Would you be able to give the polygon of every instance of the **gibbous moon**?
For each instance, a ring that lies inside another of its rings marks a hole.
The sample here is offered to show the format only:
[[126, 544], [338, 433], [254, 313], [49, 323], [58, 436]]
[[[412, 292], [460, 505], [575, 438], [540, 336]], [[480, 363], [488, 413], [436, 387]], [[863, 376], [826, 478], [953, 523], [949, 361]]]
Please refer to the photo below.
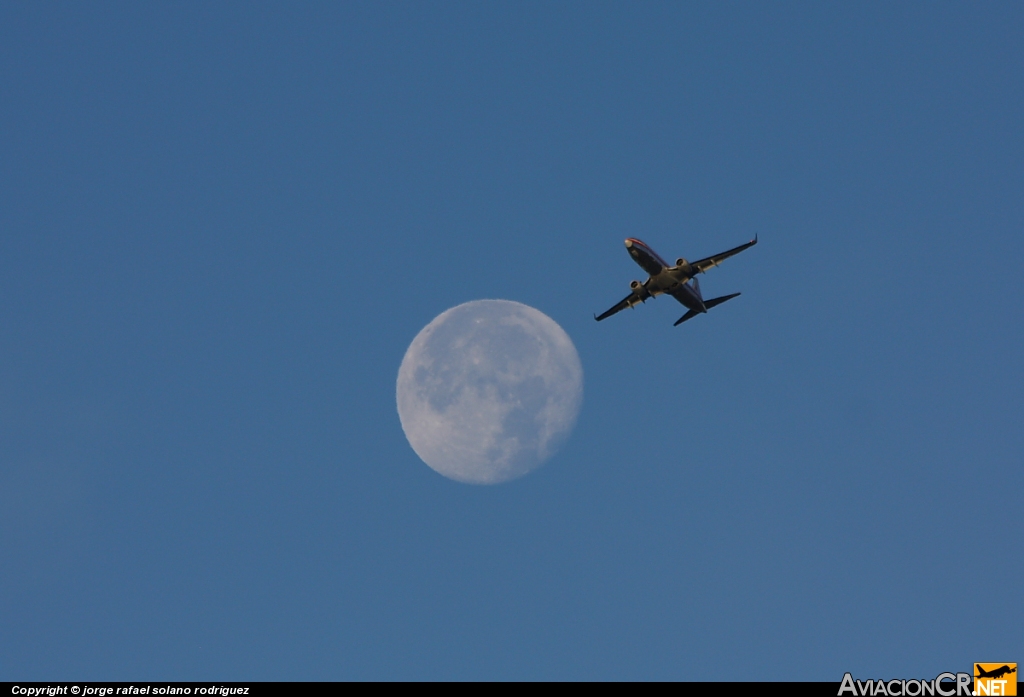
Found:
[[503, 300], [478, 300], [458, 305], [439, 315], [419, 332], [409, 347], [400, 366], [397, 383], [397, 405], [402, 427], [412, 448], [426, 464], [444, 476], [464, 483], [495, 484], [523, 476], [550, 458], [566, 440], [576, 422], [582, 399], [582, 368], [576, 349], [566, 332], [546, 314], [524, 304]]

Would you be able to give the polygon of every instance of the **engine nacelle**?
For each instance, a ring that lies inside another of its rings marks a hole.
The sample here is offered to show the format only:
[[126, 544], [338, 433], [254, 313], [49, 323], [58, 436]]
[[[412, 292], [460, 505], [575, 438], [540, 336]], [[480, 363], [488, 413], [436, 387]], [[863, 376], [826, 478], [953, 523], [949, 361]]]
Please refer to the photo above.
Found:
[[642, 283], [634, 279], [630, 284], [630, 288], [637, 296], [640, 301], [644, 301], [648, 298], [651, 297], [649, 292]]
[[680, 269], [685, 272], [687, 276], [693, 276], [693, 270], [690, 265], [688, 261], [684, 258], [678, 258], [676, 261], [676, 267]]

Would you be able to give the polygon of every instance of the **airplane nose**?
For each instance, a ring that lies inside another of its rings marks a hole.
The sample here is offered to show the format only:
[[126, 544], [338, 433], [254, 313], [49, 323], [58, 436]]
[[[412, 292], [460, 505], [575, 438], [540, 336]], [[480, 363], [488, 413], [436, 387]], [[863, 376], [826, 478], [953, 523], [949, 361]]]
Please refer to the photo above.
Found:
[[632, 246], [632, 240], [630, 239], [626, 239], [624, 242], [624, 243], [627, 248], [631, 248]]

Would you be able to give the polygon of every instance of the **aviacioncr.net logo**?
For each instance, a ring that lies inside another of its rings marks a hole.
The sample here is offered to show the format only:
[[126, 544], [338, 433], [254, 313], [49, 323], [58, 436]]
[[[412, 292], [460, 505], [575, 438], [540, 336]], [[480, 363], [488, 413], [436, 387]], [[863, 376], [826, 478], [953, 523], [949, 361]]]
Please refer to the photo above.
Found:
[[899, 697], [972, 697], [972, 674], [944, 672], [932, 680], [914, 679], [869, 680], [865, 681], [855, 680], [848, 671], [844, 676], [837, 697], [848, 695], [855, 697], [874, 697], [878, 696]]

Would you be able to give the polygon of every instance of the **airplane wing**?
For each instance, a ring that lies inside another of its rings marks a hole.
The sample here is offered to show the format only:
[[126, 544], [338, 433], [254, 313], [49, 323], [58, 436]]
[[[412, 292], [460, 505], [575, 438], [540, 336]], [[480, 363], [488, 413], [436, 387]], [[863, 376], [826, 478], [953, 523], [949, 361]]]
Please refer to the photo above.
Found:
[[741, 252], [758, 243], [756, 235], [754, 240], [721, 253], [694, 262], [690, 262], [691, 267], [698, 273], [703, 273], [712, 268], [718, 265], [724, 260]]
[[598, 322], [617, 313], [622, 310], [632, 306], [641, 301], [637, 293], [633, 292], [610, 309], [595, 318]]

